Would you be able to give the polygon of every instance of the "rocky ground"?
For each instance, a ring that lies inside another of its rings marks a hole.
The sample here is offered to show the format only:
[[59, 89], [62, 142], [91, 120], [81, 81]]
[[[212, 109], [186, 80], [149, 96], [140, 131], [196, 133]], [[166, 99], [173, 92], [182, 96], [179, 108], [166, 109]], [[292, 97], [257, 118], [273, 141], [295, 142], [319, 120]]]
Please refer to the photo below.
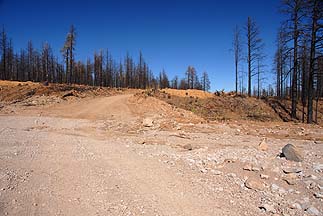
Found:
[[[298, 123], [285, 123], [281, 121], [263, 122], [241, 120], [227, 121], [207, 121], [191, 112], [178, 108], [156, 98], [125, 91], [106, 95], [95, 94], [79, 96], [79, 91], [68, 91], [58, 94], [35, 94], [30, 97], [16, 101], [2, 100], [0, 111], [0, 215], [291, 215], [323, 215], [323, 127], [316, 125], [306, 125]], [[282, 150], [286, 144], [293, 144], [292, 148]]]

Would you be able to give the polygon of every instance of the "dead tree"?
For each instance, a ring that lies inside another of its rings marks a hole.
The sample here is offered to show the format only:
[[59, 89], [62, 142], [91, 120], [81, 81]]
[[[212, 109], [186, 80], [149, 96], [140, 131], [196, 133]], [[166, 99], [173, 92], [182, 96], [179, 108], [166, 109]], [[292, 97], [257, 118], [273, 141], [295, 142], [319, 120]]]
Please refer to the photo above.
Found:
[[235, 72], [235, 87], [236, 95], [238, 92], [238, 75], [239, 71], [238, 70], [239, 62], [241, 61], [242, 55], [242, 50], [241, 35], [240, 30], [238, 26], [237, 25], [234, 31], [233, 46], [234, 54]]
[[263, 46], [262, 40], [260, 37], [260, 32], [258, 27], [254, 21], [249, 17], [246, 25], [247, 37], [247, 54], [248, 74], [248, 96], [251, 96], [252, 78], [256, 73], [255, 74], [257, 60], [260, 56], [260, 52]]
[[210, 82], [208, 74], [205, 70], [202, 74], [201, 79], [201, 86], [203, 91], [209, 91], [210, 89]]
[[293, 48], [293, 59], [291, 69], [292, 67], [291, 76], [291, 96], [292, 104], [291, 117], [293, 118], [297, 118], [297, 112], [296, 114], [297, 106], [297, 99], [298, 71], [299, 67], [298, 63], [299, 59], [298, 58], [299, 54], [298, 52], [299, 42], [301, 31], [300, 25], [302, 20], [304, 16], [304, 0], [284, 0], [283, 3], [284, 8], [283, 12], [290, 15], [291, 16], [289, 20], [286, 21], [291, 24], [290, 25], [290, 31], [289, 33], [291, 37], [291, 39], [293, 43], [292, 50]]
[[72, 25], [71, 25], [69, 33], [68, 33], [66, 38], [65, 43], [61, 51], [62, 51], [65, 60], [66, 68], [66, 74], [67, 80], [65, 81], [69, 84], [70, 84], [74, 81], [72, 80], [73, 76], [73, 72], [74, 58], [74, 54], [76, 39], [76, 31], [74, 26]]
[[[312, 123], [313, 121], [313, 107], [314, 91], [313, 89], [314, 85], [315, 65], [316, 61], [317, 63], [316, 50], [323, 40], [322, 32], [323, 24], [318, 22], [323, 20], [322, 19], [323, 15], [322, 9], [323, 11], [323, 5], [322, 1], [318, 0], [311, 0], [310, 2], [311, 14], [311, 36], [310, 57], [309, 75], [308, 94], [308, 114], [307, 123]], [[319, 86], [317, 86], [318, 90]], [[320, 33], [319, 35], [317, 34]]]
[[7, 54], [8, 42], [7, 35], [5, 31], [4, 27], [2, 28], [1, 37], [0, 46], [2, 54], [2, 67], [0, 79], [8, 79], [7, 68]]

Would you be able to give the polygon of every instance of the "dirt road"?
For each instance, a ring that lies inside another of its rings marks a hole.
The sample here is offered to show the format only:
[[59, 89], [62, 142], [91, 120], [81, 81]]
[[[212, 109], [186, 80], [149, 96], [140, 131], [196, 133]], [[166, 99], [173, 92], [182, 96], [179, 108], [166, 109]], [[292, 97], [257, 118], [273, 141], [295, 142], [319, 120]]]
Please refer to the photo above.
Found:
[[[275, 213], [287, 212], [303, 216], [304, 210], [289, 208], [287, 201], [296, 202], [314, 192], [305, 190], [303, 184], [297, 184], [293, 190], [301, 193], [290, 192], [288, 201], [283, 195], [278, 195], [268, 189], [273, 182], [280, 186], [289, 189], [280, 178], [280, 172], [285, 165], [292, 165], [284, 159], [274, 157], [287, 140], [269, 139], [271, 146], [268, 152], [257, 151], [257, 146], [262, 137], [251, 135], [226, 124], [185, 123], [189, 115], [196, 122], [199, 118], [183, 111], [177, 110], [156, 99], [141, 99], [128, 94], [109, 97], [86, 98], [82, 100], [41, 107], [35, 107], [27, 111], [21, 110], [12, 115], [0, 115], [0, 215], [264, 215], [273, 213], [260, 207], [264, 203], [272, 203]], [[247, 162], [261, 167], [262, 173], [271, 176], [264, 185], [270, 185], [263, 191], [248, 190], [244, 185], [246, 179], [259, 177], [260, 171], [251, 172], [241, 169]], [[322, 145], [316, 145], [310, 140], [294, 139], [293, 143], [307, 153], [322, 151]], [[321, 152], [310, 158], [305, 158], [304, 164], [308, 164], [323, 162]], [[323, 174], [315, 172], [302, 166], [305, 174], [315, 174], [320, 180]], [[142, 125], [143, 118], [150, 118], [154, 126], [146, 127]], [[319, 201], [311, 195], [309, 202], [320, 210]], [[271, 168], [277, 166], [280, 170], [277, 174]], [[192, 146], [192, 151], [187, 150], [186, 145]], [[317, 129], [316, 133], [322, 133], [322, 129]], [[175, 120], [182, 116], [182, 122]], [[278, 207], [280, 201], [282, 206]]]
[[108, 119], [112, 117], [116, 118], [121, 122], [130, 120], [129, 118], [135, 117], [131, 112], [127, 104], [129, 99], [133, 95], [129, 94], [124, 95], [120, 95], [108, 97], [102, 97], [87, 99], [72, 103], [68, 105], [63, 104], [56, 106], [52, 109], [48, 110], [49, 113], [56, 113], [60, 117], [67, 117], [80, 119], [101, 120]]

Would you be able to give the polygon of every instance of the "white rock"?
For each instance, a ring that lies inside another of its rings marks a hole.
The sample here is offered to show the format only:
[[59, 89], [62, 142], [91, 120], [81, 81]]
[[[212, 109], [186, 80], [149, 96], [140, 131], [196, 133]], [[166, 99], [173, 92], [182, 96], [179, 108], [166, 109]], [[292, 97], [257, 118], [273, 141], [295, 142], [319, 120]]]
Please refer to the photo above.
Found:
[[227, 176], [231, 178], [235, 178], [237, 175], [234, 173], [228, 173]]
[[274, 172], [279, 173], [280, 171], [279, 167], [276, 167], [271, 170]]
[[291, 206], [292, 209], [295, 209], [302, 210], [302, 208], [300, 204], [298, 203], [293, 203]]
[[313, 170], [317, 172], [323, 172], [323, 164], [314, 164], [313, 166]]
[[306, 208], [306, 212], [310, 215], [320, 216], [321, 215], [320, 211], [316, 208], [312, 206], [310, 207], [307, 209]]
[[203, 169], [205, 168], [201, 169], [200, 168], [200, 172], [205, 173], [207, 173], [207, 169]]
[[194, 161], [196, 160], [189, 158], [187, 160], [190, 164], [194, 164], [196, 162]]
[[319, 190], [323, 191], [323, 185], [319, 184], [317, 186]]
[[323, 199], [323, 193], [316, 192], [318, 193], [314, 193], [314, 195], [316, 198]]
[[309, 178], [313, 180], [317, 180], [318, 178], [318, 177], [314, 175], [310, 175], [306, 177]]
[[223, 173], [221, 171], [217, 170], [211, 170], [211, 173], [215, 175], [221, 175]]
[[307, 185], [305, 186], [309, 189], [312, 189], [316, 187], [317, 185], [317, 183], [311, 180], [308, 180], [303, 182]]
[[223, 187], [220, 187], [215, 190], [222, 192], [224, 190]]
[[279, 194], [281, 195], [286, 194], [286, 190], [283, 188], [279, 188], [278, 191]]
[[271, 190], [274, 191], [278, 191], [280, 188], [278, 185], [274, 184], [271, 185]]
[[260, 205], [260, 209], [265, 209], [266, 212], [275, 213], [276, 211], [273, 205], [270, 205], [265, 203], [265, 205], [264, 203], [261, 207]]
[[269, 179], [269, 176], [264, 174], [260, 174], [260, 178], [263, 179]]
[[143, 118], [143, 126], [146, 127], [152, 127], [153, 125], [154, 120], [153, 122], [153, 120], [149, 118], [145, 118], [144, 120]]

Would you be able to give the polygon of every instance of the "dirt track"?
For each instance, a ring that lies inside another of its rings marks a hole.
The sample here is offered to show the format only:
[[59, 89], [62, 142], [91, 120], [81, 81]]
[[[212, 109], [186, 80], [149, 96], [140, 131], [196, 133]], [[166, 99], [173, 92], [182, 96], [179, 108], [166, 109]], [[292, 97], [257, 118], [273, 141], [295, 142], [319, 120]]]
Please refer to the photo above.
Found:
[[60, 106], [57, 106], [53, 109], [48, 110], [51, 113], [57, 113], [57, 116], [64, 117], [68, 117], [81, 119], [100, 120], [108, 119], [112, 117], [120, 121], [121, 122], [128, 121], [130, 117], [135, 117], [131, 112], [128, 106], [128, 99], [133, 95], [127, 94], [125, 95], [120, 95], [108, 97], [101, 97], [82, 100], [68, 105], [64, 104]]
[[[312, 163], [322, 163], [322, 144], [313, 144], [313, 140], [306, 140], [303, 135], [297, 135], [299, 126], [293, 126], [295, 134], [295, 138], [278, 139], [268, 138], [270, 146], [268, 152], [257, 151], [257, 144], [268, 135], [267, 127], [237, 124], [229, 125], [224, 123], [212, 124], [201, 124], [199, 118], [182, 110], [175, 109], [165, 103], [152, 98], [142, 99], [129, 94], [106, 97], [87, 98], [76, 101], [68, 101], [50, 106], [14, 109], [15, 114], [0, 115], [0, 215], [187, 215], [264, 215], [273, 213], [260, 209], [263, 202], [272, 202], [276, 213], [286, 212], [295, 215], [303, 215], [303, 210], [289, 208], [288, 202], [300, 202], [305, 197], [310, 196], [310, 203], [321, 210], [317, 199], [313, 197], [313, 191], [307, 191], [301, 182], [295, 186], [286, 185], [280, 178], [282, 166], [300, 166], [275, 157], [283, 145], [290, 142], [302, 149], [306, 157], [302, 167], [304, 175], [315, 174], [321, 180], [322, 174], [311, 171]], [[251, 172], [241, 169], [247, 162], [262, 168], [261, 172], [270, 176], [269, 180], [265, 180], [264, 185], [276, 184], [287, 189], [292, 188], [301, 192], [280, 196], [265, 188], [265, 192], [250, 190], [244, 187], [244, 181], [249, 178], [259, 178], [259, 171]], [[322, 128], [304, 128], [318, 138], [322, 135]], [[145, 127], [141, 122], [148, 117], [153, 121], [153, 126]], [[189, 151], [182, 147], [190, 144], [194, 150]], [[281, 170], [277, 173], [271, 169], [276, 166]], [[262, 137], [257, 135], [264, 129]], [[291, 128], [284, 124], [279, 127]]]
[[[83, 134], [86, 128], [96, 128], [95, 120], [100, 120], [111, 118], [123, 123], [139, 117], [131, 112], [127, 105], [127, 101], [131, 95], [118, 95], [118, 96], [99, 98], [74, 103], [70, 105], [59, 105], [50, 111], [55, 117], [25, 117], [1, 116], [1, 129], [2, 165], [6, 164], [7, 169], [15, 169], [18, 165], [20, 169], [14, 171], [11, 181], [8, 182], [10, 190], [6, 195], [6, 202], [9, 196], [13, 200], [8, 203], [2, 202], [2, 213], [7, 212], [19, 215], [32, 214], [51, 215], [93, 215], [97, 214], [104, 215], [110, 214], [117, 215], [140, 214], [155, 215], [195, 215], [215, 212], [215, 208], [208, 208], [206, 200], [197, 201], [198, 190], [189, 187], [189, 182], [184, 178], [176, 178], [176, 172], [168, 169], [157, 161], [143, 157], [134, 152], [139, 149], [130, 147], [132, 141], [122, 137], [105, 137], [103, 141], [96, 139], [95, 132]], [[61, 118], [57, 116], [73, 118], [73, 119]], [[80, 129], [82, 133], [77, 132]]]

